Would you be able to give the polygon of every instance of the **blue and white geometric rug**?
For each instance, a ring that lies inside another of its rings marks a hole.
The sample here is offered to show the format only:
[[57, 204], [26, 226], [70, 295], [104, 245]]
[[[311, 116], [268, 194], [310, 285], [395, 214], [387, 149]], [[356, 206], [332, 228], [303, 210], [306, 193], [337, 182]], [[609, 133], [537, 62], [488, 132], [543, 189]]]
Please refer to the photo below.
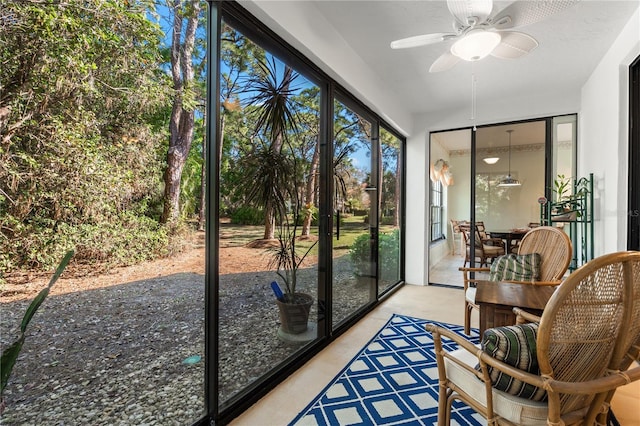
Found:
[[[292, 421], [289, 425], [435, 425], [437, 421], [438, 391], [438, 378], [436, 361], [431, 334], [425, 330], [425, 324], [430, 322], [447, 328], [463, 336], [463, 327], [395, 314], [376, 335], [305, 409]], [[486, 421], [466, 405], [456, 400], [452, 415], [452, 425], [485, 425]], [[448, 339], [443, 339], [443, 346], [451, 351], [458, 346]], [[477, 344], [478, 334], [474, 328], [470, 340]]]

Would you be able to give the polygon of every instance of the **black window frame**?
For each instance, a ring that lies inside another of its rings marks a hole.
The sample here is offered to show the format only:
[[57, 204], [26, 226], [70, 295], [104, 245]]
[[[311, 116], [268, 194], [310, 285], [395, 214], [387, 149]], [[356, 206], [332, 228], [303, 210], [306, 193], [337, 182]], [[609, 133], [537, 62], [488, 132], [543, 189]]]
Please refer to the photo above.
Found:
[[[401, 162], [406, 165], [406, 138], [389, 124], [307, 58], [291, 46], [235, 1], [208, 0], [208, 32], [207, 55], [208, 61], [207, 116], [213, 118], [207, 121], [207, 140], [210, 147], [207, 151], [207, 203], [205, 301], [205, 407], [207, 415], [194, 424], [227, 423], [242, 413], [352, 326], [404, 284], [404, 249], [401, 250], [401, 281], [378, 296], [376, 301], [334, 330], [330, 326], [330, 322], [319, 319], [318, 328], [324, 328], [319, 334], [320, 338], [303, 352], [295, 354], [288, 362], [252, 383], [240, 394], [221, 404], [218, 397], [218, 367], [220, 360], [218, 352], [218, 331], [216, 325], [219, 311], [218, 296], [219, 290], [218, 267], [219, 221], [218, 204], [219, 188], [217, 159], [209, 153], [218, 153], [219, 133], [217, 118], [220, 110], [219, 91], [220, 32], [223, 20], [237, 29], [284, 62], [303, 73], [306, 78], [318, 85], [323, 93], [321, 104], [321, 149], [328, 149], [332, 140], [332, 125], [328, 117], [332, 117], [332, 103], [337, 93], [362, 109], [374, 119], [372, 124], [384, 128], [401, 141]], [[321, 237], [331, 239], [331, 206], [327, 205], [320, 212], [319, 230]], [[330, 288], [319, 281], [318, 304], [325, 304], [330, 307]], [[319, 260], [319, 275], [331, 276], [331, 262]], [[401, 204], [404, 211], [406, 188], [405, 172], [403, 167], [402, 176]], [[400, 221], [402, 242], [406, 223], [404, 213]], [[325, 171], [331, 165], [321, 159], [320, 169]], [[320, 203], [324, 200], [321, 187]], [[328, 267], [323, 269], [322, 263]], [[324, 158], [331, 158], [325, 154]]]

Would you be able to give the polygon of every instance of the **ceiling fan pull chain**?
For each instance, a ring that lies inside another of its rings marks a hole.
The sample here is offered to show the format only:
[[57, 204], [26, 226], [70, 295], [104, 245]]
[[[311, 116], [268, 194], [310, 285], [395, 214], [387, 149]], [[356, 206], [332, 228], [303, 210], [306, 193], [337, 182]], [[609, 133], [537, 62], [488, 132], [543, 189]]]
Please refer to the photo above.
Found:
[[[472, 72], [471, 77], [471, 115], [470, 119], [475, 122], [476, 116], [476, 88], [477, 82], [476, 78], [475, 73]], [[472, 66], [473, 68], [473, 63]]]

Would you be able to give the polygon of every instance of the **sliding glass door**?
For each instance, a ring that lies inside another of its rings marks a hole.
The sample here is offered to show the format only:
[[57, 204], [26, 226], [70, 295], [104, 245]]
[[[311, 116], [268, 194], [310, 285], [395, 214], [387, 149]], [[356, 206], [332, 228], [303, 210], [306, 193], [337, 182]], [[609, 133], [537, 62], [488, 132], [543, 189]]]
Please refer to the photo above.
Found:
[[380, 188], [380, 195], [378, 201], [379, 224], [378, 229], [378, 294], [380, 295], [401, 280], [402, 274], [402, 244], [400, 230], [403, 214], [403, 207], [401, 201], [403, 168], [401, 151], [402, 141], [398, 136], [381, 126], [379, 138], [379, 169], [378, 188]]
[[[218, 224], [218, 310], [215, 324], [218, 330], [218, 399], [224, 405], [257, 384], [261, 378], [318, 338], [317, 322], [318, 282], [318, 228], [317, 215], [320, 121], [321, 89], [298, 68], [283, 61], [224, 20], [221, 49], [220, 118]], [[301, 301], [304, 295], [309, 302], [294, 304], [292, 318], [288, 313], [289, 300]]]
[[372, 120], [361, 113], [357, 113], [340, 100], [334, 100], [333, 175], [334, 234], [332, 252], [332, 286], [333, 324], [334, 328], [361, 308], [374, 301], [376, 297], [376, 276], [377, 207], [378, 191], [376, 174], [374, 174], [377, 154], [374, 149]]
[[[498, 235], [515, 235], [541, 223], [541, 209], [545, 202], [553, 197], [553, 183], [558, 175], [574, 176], [576, 151], [576, 115], [562, 116], [485, 126], [432, 133], [430, 144], [430, 166], [431, 171], [430, 212], [429, 283], [462, 286], [462, 274], [457, 270], [460, 266], [473, 264], [479, 266], [480, 259], [469, 255], [456, 224], [461, 221], [474, 221], [483, 225], [486, 232]], [[516, 240], [504, 238], [505, 252], [516, 250]], [[445, 179], [441, 174], [445, 168], [450, 178]]]
[[218, 31], [219, 55], [216, 88], [219, 108], [209, 112], [212, 121], [208, 162], [210, 173], [207, 288], [207, 403], [214, 418], [224, 420], [249, 401], [254, 401], [355, 322], [378, 302], [380, 293], [391, 291], [402, 279], [401, 231], [402, 227], [402, 155], [404, 140], [367, 108], [345, 92], [340, 91], [327, 76], [298, 57], [275, 36], [256, 30], [257, 23], [234, 2], [212, 3], [213, 12], [221, 12]]

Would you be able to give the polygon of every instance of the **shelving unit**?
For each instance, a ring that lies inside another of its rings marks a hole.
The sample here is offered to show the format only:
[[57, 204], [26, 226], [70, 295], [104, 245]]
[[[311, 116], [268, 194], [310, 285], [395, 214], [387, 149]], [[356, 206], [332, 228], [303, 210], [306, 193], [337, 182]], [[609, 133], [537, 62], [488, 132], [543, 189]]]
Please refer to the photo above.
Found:
[[593, 172], [588, 178], [584, 177], [572, 181], [572, 195], [565, 197], [560, 201], [542, 203], [540, 207], [540, 221], [542, 225], [553, 226], [569, 226], [568, 233], [573, 245], [573, 257], [569, 269], [573, 271], [594, 257], [594, 246], [593, 237], [594, 233], [593, 212]]

